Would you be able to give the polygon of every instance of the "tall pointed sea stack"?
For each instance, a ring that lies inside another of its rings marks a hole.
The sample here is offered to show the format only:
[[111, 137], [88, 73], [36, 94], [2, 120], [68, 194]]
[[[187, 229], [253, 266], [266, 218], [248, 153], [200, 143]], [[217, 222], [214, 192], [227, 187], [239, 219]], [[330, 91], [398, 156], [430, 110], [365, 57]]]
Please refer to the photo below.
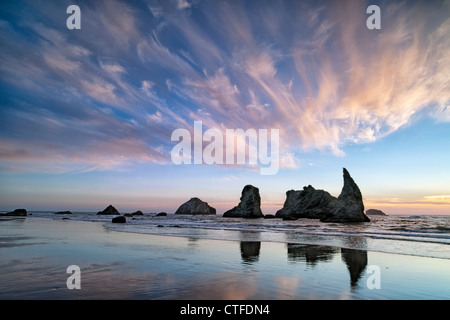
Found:
[[263, 217], [260, 206], [261, 204], [261, 200], [258, 188], [251, 185], [246, 185], [242, 191], [242, 195], [240, 199], [240, 203], [232, 209], [227, 211], [223, 215], [223, 217], [233, 217], [254, 218], [258, 218]]
[[326, 222], [368, 222], [371, 220], [364, 214], [364, 206], [361, 192], [358, 186], [348, 172], [344, 167], [343, 172], [344, 185], [340, 194], [337, 200], [336, 206], [327, 214], [322, 217], [319, 221]]

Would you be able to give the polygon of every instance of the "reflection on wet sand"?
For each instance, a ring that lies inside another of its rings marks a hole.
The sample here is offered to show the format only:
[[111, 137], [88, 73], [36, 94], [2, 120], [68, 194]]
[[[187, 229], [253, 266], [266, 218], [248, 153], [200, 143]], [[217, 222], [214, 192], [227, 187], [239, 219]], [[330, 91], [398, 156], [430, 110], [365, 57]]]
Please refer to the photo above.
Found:
[[[350, 275], [350, 283], [351, 287], [357, 286], [359, 280], [363, 274], [368, 262], [367, 251], [354, 249], [340, 248], [328, 246], [287, 243], [287, 257], [289, 262], [302, 262], [314, 268], [320, 263], [330, 261], [337, 255], [340, 253], [342, 260], [346, 265]], [[261, 248], [261, 242], [240, 241], [241, 258], [244, 263], [253, 263], [258, 261]]]
[[242, 241], [241, 240], [240, 245], [241, 256], [244, 263], [252, 263], [258, 261], [260, 252], [261, 244], [261, 242], [254, 242]]
[[367, 265], [367, 251], [363, 250], [349, 249], [341, 248], [341, 255], [342, 259], [346, 264], [350, 274], [351, 284], [352, 288], [356, 286], [361, 276]]

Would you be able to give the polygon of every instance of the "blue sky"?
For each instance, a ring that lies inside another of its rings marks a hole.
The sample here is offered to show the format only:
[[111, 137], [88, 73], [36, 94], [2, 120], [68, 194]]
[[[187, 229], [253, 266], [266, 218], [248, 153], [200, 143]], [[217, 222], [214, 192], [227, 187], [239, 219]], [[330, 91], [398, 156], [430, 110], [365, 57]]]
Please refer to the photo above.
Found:
[[[221, 213], [237, 204], [243, 187], [251, 183], [260, 189], [263, 213], [273, 213], [283, 205], [286, 191], [310, 184], [338, 196], [342, 187], [342, 168], [346, 167], [360, 187], [367, 208], [378, 208], [393, 214], [450, 214], [450, 80], [450, 1], [223, 1], [179, 0], [155, 1], [2, 1], [0, 5], [0, 175], [0, 211], [23, 207], [32, 210], [101, 210], [111, 203], [121, 211], [171, 212], [194, 195], [209, 203]], [[258, 166], [246, 165], [173, 164], [170, 152], [177, 143], [171, 140], [172, 131], [181, 128], [193, 132], [194, 121], [201, 121], [205, 129], [216, 129], [224, 133], [226, 129], [277, 129], [280, 133], [279, 145], [280, 167], [276, 175], [261, 175]], [[368, 30], [366, 7], [376, 3], [381, 9], [381, 30]], [[81, 30], [68, 30], [66, 7], [77, 4], [81, 11]]]

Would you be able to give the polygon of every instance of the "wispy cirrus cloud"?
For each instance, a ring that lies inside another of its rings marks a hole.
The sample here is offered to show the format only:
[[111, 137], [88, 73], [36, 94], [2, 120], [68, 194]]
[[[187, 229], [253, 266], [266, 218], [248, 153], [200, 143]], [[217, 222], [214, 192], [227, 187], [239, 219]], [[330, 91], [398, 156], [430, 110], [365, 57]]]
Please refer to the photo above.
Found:
[[[123, 1], [101, 1], [93, 3], [81, 3], [84, 24], [78, 34], [64, 29], [64, 16], [54, 14], [65, 4], [51, 3], [18, 13], [3, 3], [0, 41], [9, 44], [1, 49], [2, 118], [10, 122], [0, 130], [4, 146], [0, 161], [7, 162], [14, 159], [31, 163], [33, 156], [55, 162], [55, 154], [93, 169], [118, 167], [136, 161], [163, 163], [170, 158], [170, 138], [172, 129], [192, 126], [194, 120], [201, 120], [207, 128], [275, 128], [280, 130], [281, 163], [284, 168], [298, 168], [297, 154], [314, 150], [324, 150], [343, 157], [346, 144], [373, 142], [394, 132], [422, 113], [449, 122], [450, 23], [448, 2], [438, 1], [430, 5], [411, 2], [382, 4], [383, 30], [368, 30], [365, 26], [365, 3], [350, 1], [328, 2], [318, 5], [314, 2], [251, 1], [245, 5], [240, 2], [174, 1], [131, 4]], [[11, 147], [16, 143], [26, 146], [28, 152], [22, 153]], [[18, 123], [27, 123], [28, 127], [18, 127]], [[49, 148], [52, 143], [59, 148]], [[107, 162], [109, 156], [116, 160]]]

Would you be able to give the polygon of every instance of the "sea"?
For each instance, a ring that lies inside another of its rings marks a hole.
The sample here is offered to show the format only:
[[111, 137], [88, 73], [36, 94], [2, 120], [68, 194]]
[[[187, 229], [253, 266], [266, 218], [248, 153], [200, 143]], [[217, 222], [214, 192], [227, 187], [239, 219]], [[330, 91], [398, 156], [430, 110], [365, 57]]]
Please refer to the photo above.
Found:
[[[111, 223], [114, 216], [106, 215], [98, 215], [93, 212], [72, 212], [72, 214], [57, 214], [45, 211], [29, 211], [26, 219], [37, 218], [59, 220], [89, 221], [102, 224], [106, 229], [122, 232], [203, 239], [257, 242], [277, 242], [293, 244], [300, 244], [323, 245], [344, 248], [437, 258], [450, 259], [450, 216], [422, 215], [404, 215], [370, 216], [371, 221], [363, 223], [324, 223], [314, 219], [301, 219], [290, 221], [279, 219], [263, 219], [225, 218], [220, 215], [182, 215], [168, 214], [164, 216], [156, 216], [156, 213], [145, 213], [141, 216], [127, 217], [126, 223]], [[19, 219], [22, 217], [13, 217]]]

